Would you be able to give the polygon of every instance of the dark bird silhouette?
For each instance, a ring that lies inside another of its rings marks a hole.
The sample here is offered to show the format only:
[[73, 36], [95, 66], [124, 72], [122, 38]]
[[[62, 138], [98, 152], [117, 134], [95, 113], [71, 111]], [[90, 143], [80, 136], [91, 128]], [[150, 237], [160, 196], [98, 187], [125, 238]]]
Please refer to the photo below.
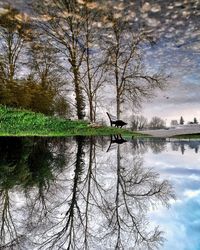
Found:
[[115, 136], [111, 135], [111, 137], [109, 138], [111, 138], [109, 147], [108, 148], [106, 152], [107, 152], [111, 149], [111, 145], [114, 144], [122, 144], [128, 141], [124, 139], [123, 139], [121, 135], [113, 135]]
[[127, 123], [121, 120], [116, 120], [118, 121], [114, 121], [111, 123], [115, 124], [115, 127], [119, 127], [122, 128], [123, 126], [127, 125]]
[[108, 115], [110, 122], [111, 126], [114, 125], [116, 126], [114, 127], [120, 127], [121, 128], [126, 125], [127, 125], [127, 123], [121, 120], [117, 120], [116, 117], [115, 117], [111, 115], [107, 112], [105, 113]]

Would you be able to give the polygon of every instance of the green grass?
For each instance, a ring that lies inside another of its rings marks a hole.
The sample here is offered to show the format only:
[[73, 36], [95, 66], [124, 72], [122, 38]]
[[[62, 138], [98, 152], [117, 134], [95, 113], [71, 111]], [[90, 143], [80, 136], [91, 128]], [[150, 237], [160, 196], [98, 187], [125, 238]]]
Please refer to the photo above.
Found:
[[87, 121], [74, 120], [70, 120], [62, 119], [54, 117], [49, 117], [39, 113], [36, 113], [25, 110], [9, 108], [4, 106], [0, 106], [0, 136], [75, 136], [79, 135], [86, 136], [93, 136], [117, 134], [121, 134], [127, 136], [140, 136], [144, 137], [145, 136], [138, 133], [134, 133], [124, 129], [107, 127], [92, 128]]

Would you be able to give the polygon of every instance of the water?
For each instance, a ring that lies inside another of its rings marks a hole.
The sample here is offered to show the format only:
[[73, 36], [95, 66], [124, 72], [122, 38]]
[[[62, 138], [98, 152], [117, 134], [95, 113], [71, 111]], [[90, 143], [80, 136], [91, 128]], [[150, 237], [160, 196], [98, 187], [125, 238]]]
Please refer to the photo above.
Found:
[[178, 141], [168, 142], [164, 140], [125, 140], [119, 137], [107, 138], [88, 138], [78, 137], [65, 139], [37, 138], [0, 138], [0, 145], [0, 234], [0, 249], [95, 249], [155, 249], [194, 250], [199, 249], [200, 241], [198, 236], [200, 224], [200, 186], [199, 153], [200, 141]]

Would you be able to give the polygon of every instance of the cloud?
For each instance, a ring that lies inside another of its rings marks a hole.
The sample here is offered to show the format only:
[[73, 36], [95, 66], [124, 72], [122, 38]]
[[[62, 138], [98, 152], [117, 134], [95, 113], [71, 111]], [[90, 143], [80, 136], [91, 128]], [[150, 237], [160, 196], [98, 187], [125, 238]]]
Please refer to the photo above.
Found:
[[174, 167], [172, 168], [167, 168], [163, 169], [163, 171], [174, 175], [174, 174], [177, 175], [183, 176], [185, 175], [189, 177], [189, 175], [191, 175], [200, 176], [200, 171], [199, 169], [187, 168]]
[[200, 189], [198, 190], [186, 190], [183, 195], [187, 197], [188, 198], [190, 198], [199, 197], [200, 193]]

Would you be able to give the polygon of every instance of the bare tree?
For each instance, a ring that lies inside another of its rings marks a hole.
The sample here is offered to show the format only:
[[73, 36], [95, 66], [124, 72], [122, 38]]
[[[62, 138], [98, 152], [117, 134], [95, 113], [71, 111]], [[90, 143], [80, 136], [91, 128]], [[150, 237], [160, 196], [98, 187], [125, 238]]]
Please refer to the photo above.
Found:
[[5, 13], [0, 15], [0, 37], [1, 35], [0, 44], [0, 48], [1, 52], [0, 59], [0, 87], [1, 95], [0, 99], [2, 104], [15, 104], [15, 88], [17, 88], [15, 81], [17, 77], [18, 70], [22, 67], [22, 56], [25, 52], [25, 44], [29, 41], [30, 37], [30, 24], [28, 18], [19, 13], [19, 11], [8, 6], [5, 10]]
[[5, 14], [1, 15], [0, 18], [0, 32], [1, 36], [0, 47], [1, 51], [0, 64], [1, 71], [4, 77], [3, 81], [4, 80], [8, 80], [6, 81], [12, 82], [16, 76], [16, 72], [19, 67], [19, 59], [26, 42], [30, 36], [29, 34], [30, 28], [30, 24], [27, 17], [26, 17], [19, 13], [19, 11], [8, 6], [5, 10]]
[[121, 106], [125, 103], [130, 102], [135, 108], [141, 107], [141, 103], [143, 99], [151, 98], [156, 88], [157, 89], [162, 89], [165, 84], [165, 80], [161, 73], [155, 74], [150, 74], [144, 71], [144, 65], [142, 65], [142, 56], [140, 48], [139, 50], [139, 45], [146, 40], [147, 40], [144, 34], [140, 32], [134, 32], [130, 29], [129, 25], [120, 18], [115, 17], [115, 15], [111, 13], [108, 19], [110, 23], [109, 35], [110, 39], [106, 38], [107, 39], [106, 43], [109, 44], [107, 51], [109, 69], [111, 78], [110, 77], [111, 82], [114, 82], [116, 98], [116, 108], [117, 118], [120, 119], [121, 110]]
[[85, 51], [83, 59], [82, 76], [82, 80], [84, 88], [87, 98], [89, 110], [89, 118], [91, 122], [95, 122], [99, 95], [98, 94], [99, 90], [103, 85], [105, 81], [106, 77], [106, 67], [104, 55], [100, 49], [98, 43], [99, 33], [101, 32], [99, 27], [96, 25], [96, 21], [100, 21], [101, 17], [101, 11], [88, 8], [88, 2], [90, 1], [85, 1], [84, 6], [85, 12], [84, 17], [85, 15], [85, 23], [83, 29], [85, 35], [83, 37]]
[[66, 75], [69, 79], [71, 78], [73, 83], [74, 91], [76, 102], [76, 110], [78, 119], [83, 119], [85, 115], [84, 108], [85, 110], [84, 98], [83, 93], [83, 89], [80, 77], [80, 68], [82, 64], [85, 51], [84, 45], [82, 44], [81, 33], [84, 20], [83, 19], [81, 5], [76, 1], [70, 1], [60, 0], [56, 1], [52, 0], [47, 2], [38, 2], [36, 9], [40, 14], [41, 21], [38, 24], [40, 28], [45, 31], [47, 35], [51, 38], [54, 44], [61, 53], [63, 57], [63, 63], [65, 63], [66, 71]]
[[[66, 63], [65, 66], [68, 67], [67, 73], [68, 79], [72, 78], [74, 85], [74, 91], [76, 98], [76, 106], [78, 118], [81, 119], [84, 117], [84, 102], [86, 99], [89, 109], [89, 118], [93, 123], [96, 119], [96, 115], [99, 95], [97, 94], [105, 81], [105, 76], [106, 68], [104, 62], [103, 54], [101, 50], [97, 48], [100, 29], [97, 24], [103, 12], [97, 8], [97, 3], [89, 1], [76, 1], [76, 0], [67, 2], [63, 0], [56, 1], [52, 0], [47, 5], [43, 4], [41, 14], [49, 13], [48, 20], [40, 22], [40, 27], [51, 37], [54, 42], [54, 44], [60, 51], [64, 58]], [[84, 92], [87, 96], [83, 96]]]
[[164, 120], [159, 117], [155, 116], [154, 118], [153, 116], [149, 124], [149, 128], [152, 129], [160, 129], [165, 128], [166, 125]]
[[147, 118], [143, 117], [145, 116], [139, 115], [141, 116], [133, 115], [131, 118], [131, 129], [134, 130], [138, 130], [138, 129], [140, 130], [146, 128], [147, 128], [147, 124], [148, 124]]

